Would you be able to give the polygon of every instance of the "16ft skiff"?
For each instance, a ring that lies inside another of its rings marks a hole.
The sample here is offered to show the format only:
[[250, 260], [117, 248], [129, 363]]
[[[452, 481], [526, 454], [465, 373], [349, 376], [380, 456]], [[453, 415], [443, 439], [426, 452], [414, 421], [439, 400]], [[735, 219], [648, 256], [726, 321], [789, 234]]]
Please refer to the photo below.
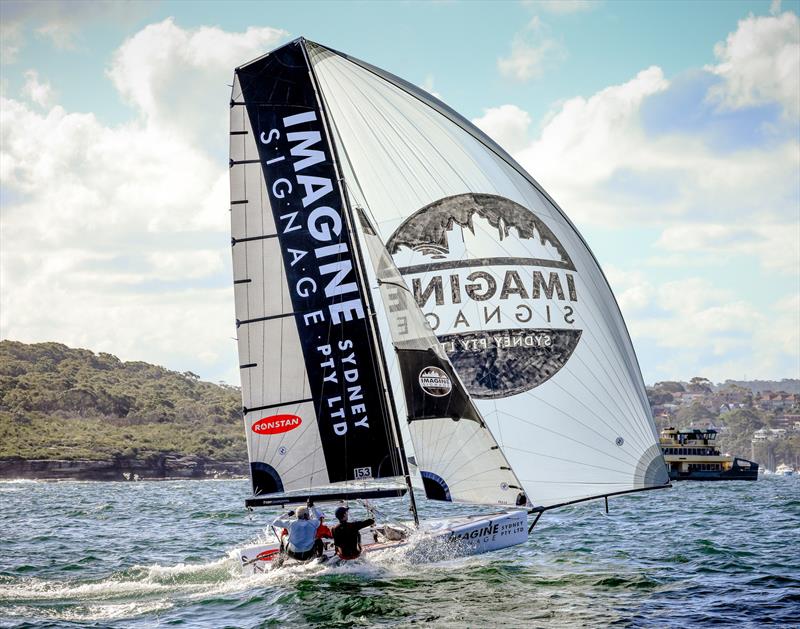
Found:
[[[507, 153], [472, 124], [426, 92], [374, 66], [301, 38], [236, 69], [230, 105], [230, 184], [234, 291], [244, 416], [253, 491], [247, 507], [279, 505], [305, 501], [332, 502], [408, 495], [415, 523], [419, 524], [411, 483], [410, 446], [428, 499], [494, 505], [503, 509], [495, 515], [422, 522], [422, 537], [465, 540], [467, 552], [481, 552], [525, 542], [528, 516], [558, 507], [586, 500], [667, 486], [669, 481], [632, 344], [612, 291], [587, 245], [561, 209]], [[275, 557], [276, 543], [244, 549], [241, 560], [252, 570], [261, 569]], [[364, 541], [378, 547], [405, 542], [384, 532]]]

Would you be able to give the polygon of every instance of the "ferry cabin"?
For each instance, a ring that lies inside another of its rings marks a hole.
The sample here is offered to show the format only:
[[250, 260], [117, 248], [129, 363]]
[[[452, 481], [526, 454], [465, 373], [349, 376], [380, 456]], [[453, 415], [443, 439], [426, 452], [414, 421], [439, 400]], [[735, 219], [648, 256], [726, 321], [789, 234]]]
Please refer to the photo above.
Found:
[[697, 429], [682, 433], [674, 428], [667, 428], [661, 432], [660, 442], [671, 480], [757, 480], [758, 464], [738, 457], [721, 454], [714, 443], [717, 432], [713, 430], [702, 431]]

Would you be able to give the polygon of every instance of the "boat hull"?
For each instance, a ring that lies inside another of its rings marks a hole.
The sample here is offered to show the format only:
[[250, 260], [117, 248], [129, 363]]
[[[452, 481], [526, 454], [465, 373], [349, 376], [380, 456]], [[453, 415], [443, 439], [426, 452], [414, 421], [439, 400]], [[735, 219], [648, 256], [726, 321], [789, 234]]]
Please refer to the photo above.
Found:
[[[420, 529], [410, 536], [399, 539], [387, 539], [381, 535], [376, 537], [372, 529], [362, 529], [362, 557], [386, 550], [408, 547], [412, 559], [422, 562], [442, 560], [456, 556], [479, 554], [523, 543], [527, 540], [527, 512], [520, 510], [487, 515], [458, 517], [420, 522]], [[285, 561], [277, 541], [272, 543], [249, 546], [241, 549], [239, 553], [243, 575], [251, 575], [266, 572], [280, 566], [288, 566], [308, 562]], [[326, 559], [333, 560], [335, 556], [332, 544], [328, 540], [325, 551]]]
[[670, 481], [688, 480], [697, 481], [719, 481], [732, 480], [730, 481], [742, 480], [753, 481], [758, 480], [758, 465], [754, 463], [750, 469], [737, 468], [721, 471], [694, 471], [683, 473], [674, 469], [670, 469]]

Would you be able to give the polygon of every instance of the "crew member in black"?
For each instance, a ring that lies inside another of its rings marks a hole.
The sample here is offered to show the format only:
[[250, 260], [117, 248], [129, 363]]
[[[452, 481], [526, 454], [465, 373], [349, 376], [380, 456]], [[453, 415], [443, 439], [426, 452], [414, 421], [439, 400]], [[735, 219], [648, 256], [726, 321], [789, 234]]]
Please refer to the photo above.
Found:
[[360, 530], [374, 524], [376, 520], [372, 519], [350, 522], [348, 520], [348, 508], [343, 506], [336, 509], [335, 516], [339, 522], [333, 529], [332, 533], [336, 551], [338, 557], [344, 560], [350, 560], [358, 558], [362, 552]]

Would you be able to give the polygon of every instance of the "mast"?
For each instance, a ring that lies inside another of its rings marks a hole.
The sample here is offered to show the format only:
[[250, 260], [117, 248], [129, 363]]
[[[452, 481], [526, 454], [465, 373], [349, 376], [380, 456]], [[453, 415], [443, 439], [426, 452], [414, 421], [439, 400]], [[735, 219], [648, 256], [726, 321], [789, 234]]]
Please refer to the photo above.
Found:
[[368, 325], [374, 341], [373, 345], [377, 347], [380, 366], [380, 375], [389, 412], [401, 467], [407, 487], [415, 526], [419, 527], [419, 517], [408, 464], [401, 432], [395, 399], [391, 388], [387, 364], [379, 329], [376, 323], [376, 313], [371, 293], [369, 289], [362, 247], [356, 231], [354, 216], [349, 197], [342, 185], [343, 176], [340, 168], [338, 150], [331, 130], [326, 107], [319, 88], [319, 84], [307, 51], [305, 38], [300, 38], [298, 42], [303, 53], [322, 116], [324, 129], [331, 148], [332, 159], [341, 195], [345, 205], [344, 216], [351, 234], [354, 248], [357, 272], [363, 286], [369, 314]]

